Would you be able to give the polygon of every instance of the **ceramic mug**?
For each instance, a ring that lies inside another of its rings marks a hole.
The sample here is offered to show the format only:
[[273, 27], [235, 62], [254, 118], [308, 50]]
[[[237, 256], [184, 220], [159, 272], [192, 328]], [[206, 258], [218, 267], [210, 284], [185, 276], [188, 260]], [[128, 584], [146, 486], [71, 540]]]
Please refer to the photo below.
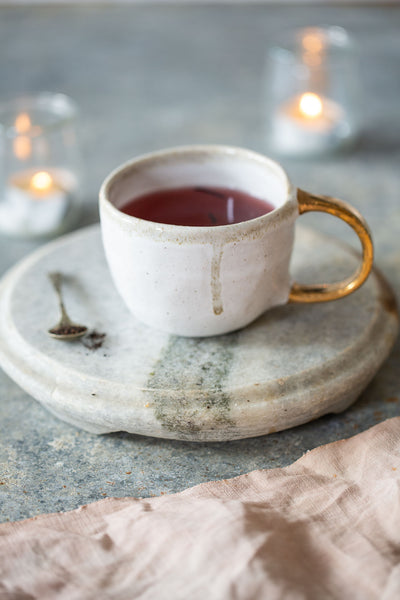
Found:
[[[181, 336], [208, 336], [227, 333], [246, 326], [271, 307], [291, 302], [319, 302], [340, 298], [353, 292], [365, 281], [372, 267], [373, 247], [368, 227], [361, 215], [346, 203], [333, 198], [314, 195], [294, 187], [282, 167], [271, 159], [249, 150], [223, 146], [186, 146], [156, 152], [139, 157], [117, 168], [103, 182], [100, 192], [100, 209], [102, 236], [106, 257], [116, 288], [134, 316], [150, 326]], [[254, 219], [227, 225], [203, 227], [162, 224], [128, 215], [120, 210], [131, 199], [155, 191], [190, 186], [203, 186], [237, 189], [273, 204], [274, 210]], [[354, 275], [339, 283], [308, 286], [290, 282], [289, 266], [293, 246], [295, 221], [299, 215], [309, 211], [324, 211], [339, 217], [349, 224], [359, 236], [363, 250], [361, 264]]]

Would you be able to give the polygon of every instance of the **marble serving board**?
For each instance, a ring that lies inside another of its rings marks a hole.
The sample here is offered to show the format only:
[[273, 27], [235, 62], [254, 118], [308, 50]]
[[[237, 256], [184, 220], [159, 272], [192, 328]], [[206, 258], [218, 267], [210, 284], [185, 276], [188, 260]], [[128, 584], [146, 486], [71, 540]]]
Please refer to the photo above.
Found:
[[[377, 269], [362, 288], [349, 297], [333, 302], [310, 305], [291, 304], [270, 310], [246, 329], [226, 335], [209, 338], [179, 338], [148, 327], [133, 319], [114, 289], [105, 260], [98, 226], [92, 226], [61, 238], [41, 248], [10, 270], [0, 282], [0, 366], [28, 393], [59, 418], [82, 429], [99, 434], [121, 430], [144, 435], [195, 441], [222, 441], [263, 435], [304, 423], [330, 412], [341, 412], [353, 403], [372, 378], [389, 353], [398, 332], [397, 308], [393, 293]], [[341, 279], [353, 270], [359, 258], [350, 248], [315, 232], [298, 228], [292, 270], [295, 279], [303, 283]], [[64, 293], [67, 309], [73, 319], [89, 326], [91, 335], [73, 342], [61, 342], [48, 336], [47, 329], [58, 320], [58, 304], [46, 274], [59, 269], [65, 276]]]

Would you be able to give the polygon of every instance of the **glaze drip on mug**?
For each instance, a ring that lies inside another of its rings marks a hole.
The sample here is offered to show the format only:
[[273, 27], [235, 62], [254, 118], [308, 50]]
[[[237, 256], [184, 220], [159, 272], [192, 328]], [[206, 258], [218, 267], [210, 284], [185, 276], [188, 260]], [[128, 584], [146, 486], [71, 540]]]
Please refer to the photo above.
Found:
[[130, 200], [120, 208], [121, 211], [135, 217], [154, 222], [173, 225], [205, 227], [227, 225], [241, 222], [256, 218], [272, 211], [275, 207], [269, 202], [239, 190], [219, 187], [209, 187], [193, 186], [179, 188], [159, 190], [139, 196]]
[[211, 266], [211, 287], [212, 297], [213, 311], [216, 316], [220, 315], [223, 311], [223, 307], [221, 293], [222, 289], [221, 286], [220, 275], [221, 259], [222, 261], [223, 248], [216, 244], [213, 248], [213, 254]]

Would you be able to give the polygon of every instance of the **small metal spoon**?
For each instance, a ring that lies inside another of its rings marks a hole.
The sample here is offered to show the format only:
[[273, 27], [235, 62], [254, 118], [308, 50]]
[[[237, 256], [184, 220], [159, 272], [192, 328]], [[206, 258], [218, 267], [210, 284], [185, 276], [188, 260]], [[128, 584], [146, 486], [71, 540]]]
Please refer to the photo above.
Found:
[[72, 322], [67, 313], [65, 308], [61, 291], [62, 275], [58, 272], [53, 272], [48, 275], [56, 293], [58, 298], [61, 315], [60, 321], [52, 328], [48, 330], [49, 335], [54, 338], [64, 340], [71, 340], [83, 336], [87, 331], [87, 327], [76, 323]]

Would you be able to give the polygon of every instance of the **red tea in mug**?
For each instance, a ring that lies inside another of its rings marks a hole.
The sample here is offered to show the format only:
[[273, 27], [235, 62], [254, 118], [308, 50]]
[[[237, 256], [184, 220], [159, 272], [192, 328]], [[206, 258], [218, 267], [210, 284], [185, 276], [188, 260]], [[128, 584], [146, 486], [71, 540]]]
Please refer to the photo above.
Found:
[[129, 201], [119, 209], [129, 215], [149, 221], [166, 224], [186, 226], [218, 226], [238, 223], [259, 217], [273, 210], [275, 207], [267, 201], [254, 197], [244, 192], [227, 188], [194, 186], [181, 188], [159, 190], [139, 196]]

